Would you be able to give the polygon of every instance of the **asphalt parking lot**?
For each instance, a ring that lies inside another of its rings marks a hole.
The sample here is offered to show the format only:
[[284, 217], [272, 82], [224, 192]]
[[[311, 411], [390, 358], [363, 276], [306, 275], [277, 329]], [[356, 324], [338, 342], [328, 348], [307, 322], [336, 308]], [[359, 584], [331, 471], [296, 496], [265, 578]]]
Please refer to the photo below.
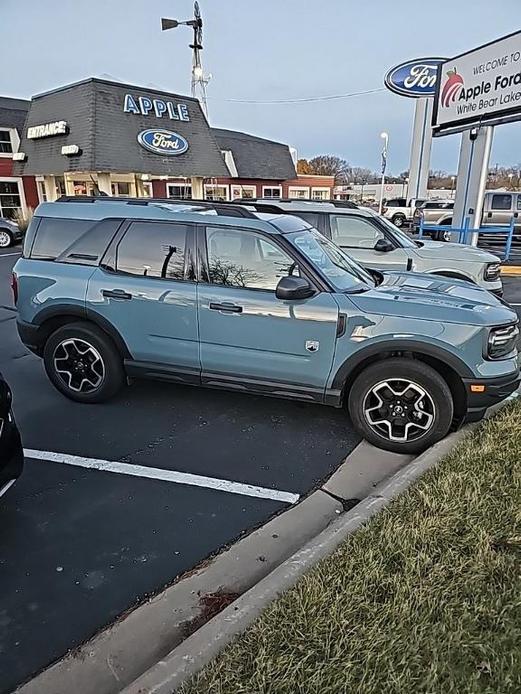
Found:
[[146, 598], [226, 545], [288, 507], [328, 477], [359, 442], [343, 412], [317, 406], [154, 382], [138, 382], [107, 405], [82, 406], [64, 399], [48, 382], [40, 360], [27, 352], [17, 338], [9, 277], [19, 248], [0, 253], [0, 368], [13, 388], [15, 412], [28, 455], [24, 475], [0, 502], [0, 693], [8, 692]]
[[[327, 478], [359, 442], [343, 411], [252, 396], [150, 382], [138, 382], [108, 404], [87, 406], [70, 402], [57, 393], [46, 378], [40, 360], [28, 353], [18, 339], [9, 283], [11, 269], [17, 257], [18, 248], [0, 252], [0, 369], [13, 387], [15, 412], [28, 454], [24, 475], [0, 502], [0, 694], [4, 694], [81, 643], [147, 597], [154, 594], [230, 542], [284, 510]], [[504, 278], [506, 296], [521, 317], [521, 280]]]

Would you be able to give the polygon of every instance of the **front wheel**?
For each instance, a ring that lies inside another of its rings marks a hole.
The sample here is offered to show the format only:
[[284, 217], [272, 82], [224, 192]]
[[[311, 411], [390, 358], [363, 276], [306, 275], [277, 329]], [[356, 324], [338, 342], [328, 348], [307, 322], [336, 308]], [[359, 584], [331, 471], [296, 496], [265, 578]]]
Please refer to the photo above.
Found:
[[391, 221], [396, 227], [400, 228], [404, 226], [406, 221], [406, 219], [403, 215], [399, 214], [394, 216], [391, 220]]
[[454, 408], [452, 394], [445, 380], [431, 367], [415, 359], [395, 358], [371, 364], [356, 378], [349, 392], [348, 409], [355, 428], [372, 444], [383, 449], [400, 453], [419, 453], [444, 437], [451, 426]]
[[4, 229], [0, 228], [0, 249], [4, 249], [10, 247], [13, 242], [13, 238], [10, 232], [6, 229]]
[[47, 375], [55, 387], [68, 398], [83, 403], [97, 403], [106, 401], [116, 394], [126, 381], [121, 357], [109, 336], [93, 324], [79, 322], [66, 325], [56, 330], [48, 339], [45, 345], [43, 357]]

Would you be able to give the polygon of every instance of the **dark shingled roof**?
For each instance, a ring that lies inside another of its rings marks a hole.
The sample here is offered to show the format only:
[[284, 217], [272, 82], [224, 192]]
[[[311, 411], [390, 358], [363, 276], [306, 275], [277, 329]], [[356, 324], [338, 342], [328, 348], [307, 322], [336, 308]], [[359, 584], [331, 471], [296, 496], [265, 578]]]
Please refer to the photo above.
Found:
[[0, 97], [0, 127], [5, 128], [15, 128], [20, 136], [22, 133], [24, 124], [30, 105], [30, 101], [26, 100], [18, 99], [7, 97]]
[[[69, 132], [63, 136], [28, 139], [26, 129], [23, 134], [20, 148], [27, 156], [26, 162], [15, 162], [13, 167], [14, 175], [63, 174], [63, 172], [88, 171], [145, 173], [157, 175], [212, 177], [229, 176], [219, 147], [209, 127], [198, 100], [188, 97], [97, 78], [88, 79], [33, 97], [27, 120], [27, 127], [63, 120], [68, 124]], [[166, 115], [162, 118], [151, 112], [148, 116], [123, 112], [126, 93], [131, 94], [136, 100], [140, 97], [158, 98], [186, 104], [190, 115], [190, 121], [171, 120]], [[189, 148], [183, 155], [171, 157], [150, 152], [138, 144], [138, 134], [148, 129], [172, 129], [189, 142]], [[78, 145], [82, 154], [68, 158], [60, 153], [63, 145]]]
[[272, 179], [283, 180], [295, 178], [296, 174], [295, 166], [288, 145], [240, 132], [216, 128], [210, 128], [221, 150], [228, 150], [232, 152], [239, 178], [258, 179]]

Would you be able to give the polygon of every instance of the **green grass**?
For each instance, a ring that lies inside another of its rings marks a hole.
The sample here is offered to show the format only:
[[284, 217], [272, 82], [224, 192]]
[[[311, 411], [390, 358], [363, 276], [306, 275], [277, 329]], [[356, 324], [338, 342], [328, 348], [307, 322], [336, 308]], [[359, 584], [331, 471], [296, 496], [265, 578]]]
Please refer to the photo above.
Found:
[[336, 553], [322, 562], [271, 607], [195, 679], [181, 687], [182, 694], [504, 694], [521, 692], [521, 402], [511, 405], [464, 440], [453, 453], [353, 536], [349, 537]]

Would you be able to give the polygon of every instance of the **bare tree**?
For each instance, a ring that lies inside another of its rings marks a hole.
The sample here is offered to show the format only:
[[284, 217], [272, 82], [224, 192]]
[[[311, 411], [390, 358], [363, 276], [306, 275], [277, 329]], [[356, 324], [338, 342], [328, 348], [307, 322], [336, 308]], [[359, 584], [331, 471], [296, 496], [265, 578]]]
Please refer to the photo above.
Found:
[[310, 160], [309, 163], [313, 174], [334, 176], [336, 184], [342, 184], [347, 183], [349, 179], [350, 167], [346, 160], [334, 155], [320, 155]]

